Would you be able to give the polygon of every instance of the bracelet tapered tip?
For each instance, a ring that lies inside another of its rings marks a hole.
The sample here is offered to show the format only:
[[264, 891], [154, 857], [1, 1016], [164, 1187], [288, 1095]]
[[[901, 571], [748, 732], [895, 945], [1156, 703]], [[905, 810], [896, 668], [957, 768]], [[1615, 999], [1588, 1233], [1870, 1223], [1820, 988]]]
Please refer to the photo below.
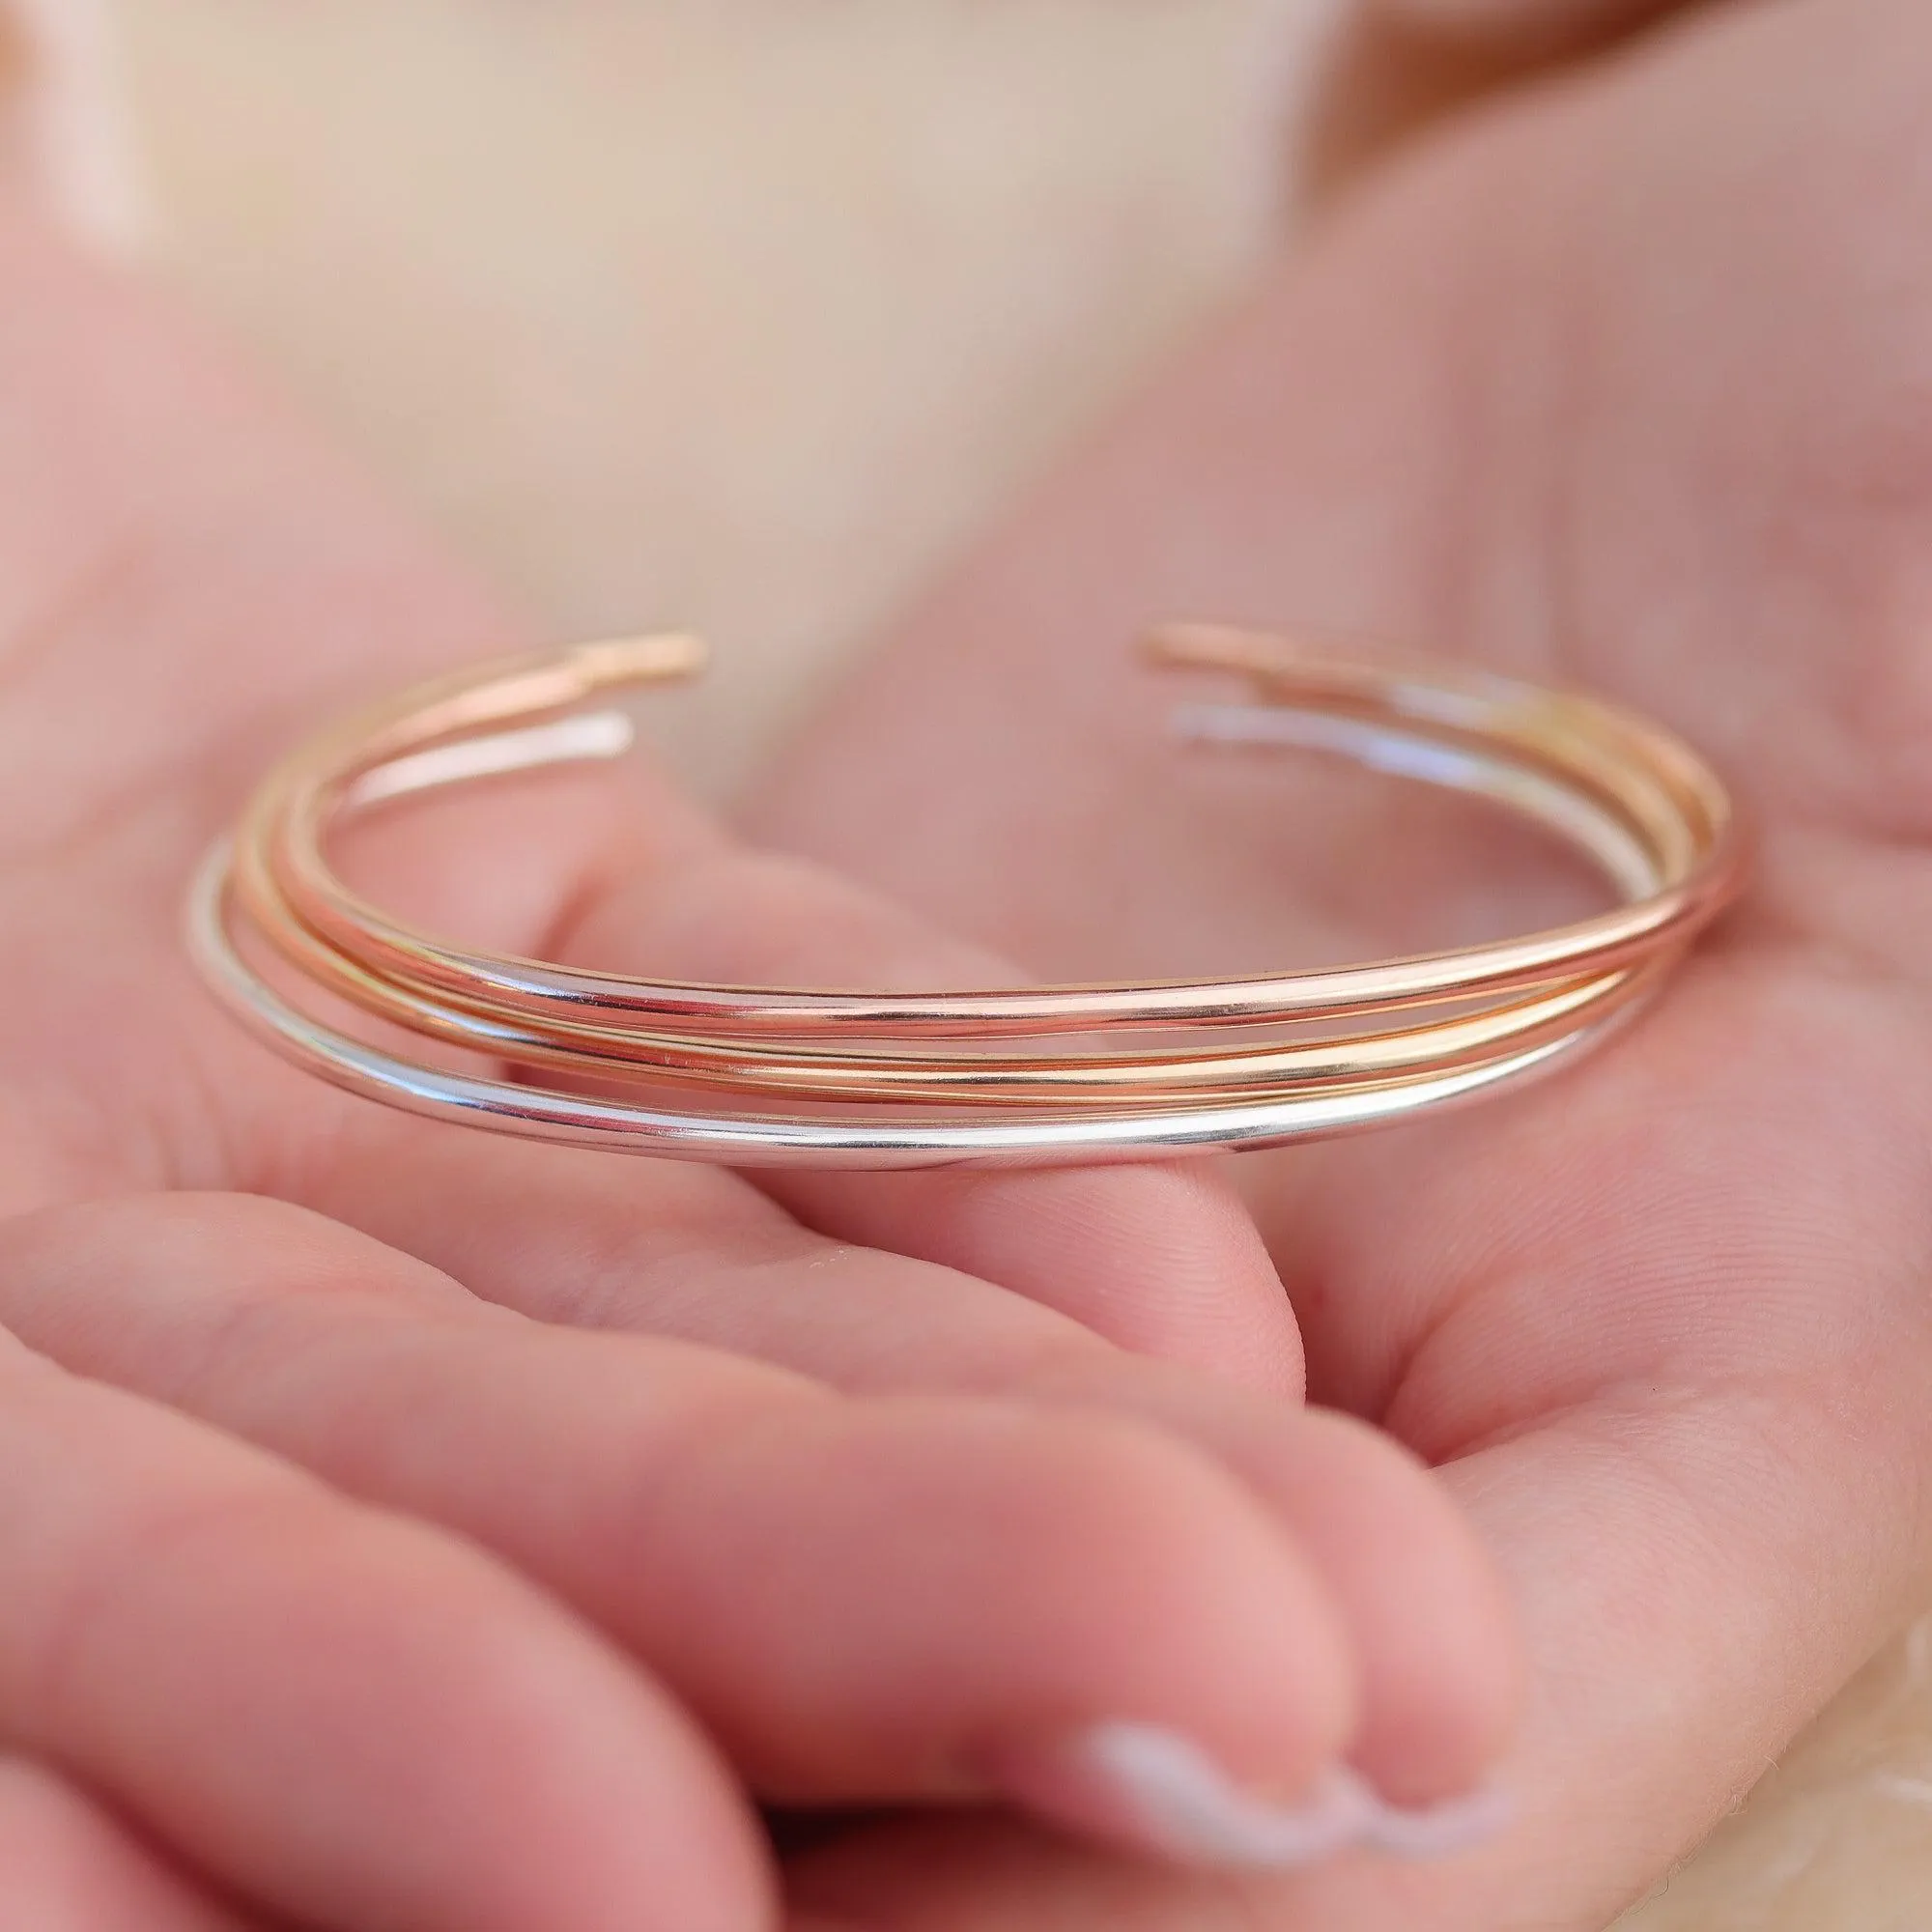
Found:
[[571, 661], [589, 688], [691, 677], [700, 674], [708, 665], [710, 650], [704, 639], [690, 633], [664, 633], [635, 637], [599, 639], [576, 645], [570, 652]]
[[1145, 661], [1160, 668], [1208, 669], [1264, 677], [1283, 670], [1286, 660], [1294, 654], [1294, 646], [1280, 637], [1236, 626], [1198, 621], [1176, 621], [1159, 625], [1141, 635], [1137, 649]]

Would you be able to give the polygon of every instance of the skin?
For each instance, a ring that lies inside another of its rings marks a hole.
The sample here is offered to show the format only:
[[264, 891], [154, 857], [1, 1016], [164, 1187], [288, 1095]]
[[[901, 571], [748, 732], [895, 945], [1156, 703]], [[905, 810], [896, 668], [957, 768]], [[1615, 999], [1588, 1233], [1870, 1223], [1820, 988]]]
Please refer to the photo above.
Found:
[[[753, 824], [1041, 972], [1217, 970], [1513, 928], [1579, 902], [1560, 867], [1463, 815], [1270, 764], [1176, 764], [1118, 644], [1160, 611], [1367, 628], [1615, 692], [1677, 723], [1726, 763], [1765, 828], [1757, 898], [1640, 1030], [1558, 1085], [1448, 1122], [1208, 1173], [750, 1183], [424, 1129], [311, 1091], [235, 1038], [185, 979], [171, 930], [180, 878], [271, 750], [321, 710], [508, 641], [501, 617], [253, 397], [156, 298], [82, 270], [14, 215], [0, 220], [0, 758], [9, 997], [0, 1017], [0, 1322], [6, 1325], [0, 1626], [0, 1834], [32, 1804], [67, 1820], [33, 1880], [90, 1929], [145, 1884], [191, 1925], [236, 1911], [331, 1925], [1051, 1932], [1597, 1926], [1697, 1834], [1924, 1589], [1926, 995], [1918, 617], [1928, 280], [1918, 258], [1932, 35], [1912, 0], [1792, 0], [1725, 14], [1415, 143], [927, 607], [772, 781]], [[402, 821], [356, 858], [373, 888], [476, 939], [669, 971], [882, 982], [980, 978], [992, 965], [821, 869], [748, 856], [644, 774], [627, 798], [574, 781]], [[981, 1811], [981, 1764], [1102, 1714], [1168, 1720], [1279, 1790], [1342, 1749], [1403, 1796], [1456, 1789], [1503, 1752], [1518, 1823], [1490, 1852], [1429, 1871], [1368, 1863], [1253, 1885], [1159, 1871]], [[799, 1804], [953, 1800], [767, 1862], [744, 1792]], [[1503, 1564], [1534, 1666], [1520, 1735], [1509, 1626], [1466, 1524]]]
[[[485, 597], [262, 398], [161, 295], [72, 258], [17, 208], [0, 213], [0, 1842], [32, 1848], [7, 1884], [50, 1926], [278, 1924], [418, 1932], [835, 1932], [851, 1915], [792, 1899], [753, 1806], [985, 1809], [1011, 1786], [1054, 1813], [1053, 1767], [1086, 1726], [1121, 1719], [1177, 1729], [1257, 1787], [1293, 1798], [1341, 1756], [1407, 1801], [1463, 1792], [1501, 1752], [1518, 1704], [1518, 1650], [1492, 1565], [1420, 1462], [1357, 1422], [1302, 1407], [1299, 1340], [1278, 1278], [1239, 1197], [1207, 1170], [787, 1182], [528, 1146], [401, 1119], [297, 1077], [239, 1034], [190, 977], [176, 927], [186, 876], [275, 752], [326, 711], [522, 641]], [[480, 794], [398, 819], [346, 858], [378, 895], [491, 945], [675, 972], [875, 982], [1008, 979], [1013, 972], [813, 867], [754, 856], [643, 768]], [[1442, 1612], [1420, 1630], [1402, 1611], [1419, 1596]]]
[[1932, 22], [1913, 0], [1796, 0], [1701, 12], [1599, 64], [1458, 117], [1356, 181], [1309, 242], [928, 601], [800, 743], [753, 815], [758, 831], [932, 909], [1047, 975], [1248, 968], [1523, 928], [1576, 905], [1574, 882], [1468, 813], [1277, 762], [1179, 758], [1158, 734], [1166, 699], [1120, 650], [1139, 623], [1168, 613], [1370, 633], [1618, 696], [1678, 725], [1724, 766], [1762, 828], [1755, 895], [1642, 1024], [1588, 1066], [1480, 1113], [1238, 1167], [1300, 1320], [1313, 1396], [1370, 1420], [1435, 1463], [1505, 1565], [1532, 1650], [1531, 1713], [1505, 1776], [1524, 1804], [1517, 1832], [1451, 1873], [1354, 1866], [1247, 1887], [1134, 1880], [1016, 1826], [901, 1822], [826, 1851], [797, 1881], [803, 1895], [901, 1932], [1209, 1932], [1311, 1926], [1457, 1932], [1599, 1927], [1693, 1842], [1927, 1589], [1928, 1147], [1932, 1147], [1925, 620], [1932, 273], [1925, 264]]

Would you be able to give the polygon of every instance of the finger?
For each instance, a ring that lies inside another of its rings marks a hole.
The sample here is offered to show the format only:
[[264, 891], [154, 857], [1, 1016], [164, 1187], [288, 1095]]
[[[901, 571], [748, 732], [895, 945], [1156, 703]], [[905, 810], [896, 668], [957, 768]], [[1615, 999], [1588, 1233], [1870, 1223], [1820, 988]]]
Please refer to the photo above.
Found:
[[[994, 1174], [799, 1175], [767, 1178], [765, 1187], [810, 1225], [845, 1238], [954, 1266], [1059, 1309], [1124, 1347], [1186, 1361], [1277, 1391], [1299, 1387], [1299, 1351], [1285, 1295], [1242, 1207], [1210, 1164], [1195, 1161], [1160, 1168]], [[639, 969], [649, 959], [669, 959], [691, 976], [902, 987], [1010, 983], [1015, 972], [994, 957], [939, 936], [887, 903], [810, 864], [733, 850], [660, 878], [643, 867], [629, 867], [559, 935], [564, 951]]]
[[[756, 1354], [855, 1393], [980, 1393], [1124, 1415], [1177, 1435], [1245, 1483], [1312, 1560], [1343, 1612], [1362, 1661], [1362, 1717], [1353, 1760], [1393, 1792], [1421, 1799], [1467, 1787], [1493, 1759], [1513, 1725], [1519, 1693], [1517, 1647], [1492, 1562], [1448, 1495], [1413, 1459], [1373, 1432], [1111, 1348], [1065, 1317], [956, 1271], [829, 1243], [803, 1233], [773, 1209], [751, 1219], [724, 1176], [670, 1202], [648, 1191], [665, 1172], [469, 1136], [447, 1136], [408, 1164], [362, 1148], [372, 1166], [322, 1194], [326, 1207], [344, 1201], [380, 1235], [418, 1240], [433, 1226], [430, 1252], [472, 1291], [545, 1321], [639, 1330]], [[515, 1237], [505, 1241], [464, 1206], [490, 1198], [518, 1201]], [[599, 1166], [637, 1173], [643, 1185], [619, 1199]]]
[[[25, 1067], [44, 1063], [50, 1036], [64, 1042], [63, 1078], [93, 1083], [102, 1121], [74, 1138], [153, 1178], [157, 1144], [168, 1178], [251, 1189], [334, 1142], [345, 1109], [271, 1076], [258, 1048], [232, 1042], [176, 961], [174, 897], [194, 852], [299, 725], [333, 705], [499, 646], [504, 627], [457, 577], [264, 408], [155, 300], [81, 268], [0, 210], [0, 276], [16, 296], [0, 318], [0, 407], [13, 432], [0, 451], [0, 546], [33, 559], [18, 610], [0, 610], [0, 653], [15, 635], [29, 639], [0, 729], [0, 804], [16, 848], [57, 854], [55, 904], [37, 904], [34, 1024], [0, 1039]], [[913, 930], [819, 875], [763, 869], [648, 775], [630, 787], [584, 781], [425, 813], [382, 877], [453, 931], [523, 952], [572, 950], [668, 970], [822, 969], [858, 980], [985, 972], [985, 961]], [[1233, 1195], [1193, 1172], [1009, 1179], [913, 1176], [875, 1190], [846, 1181], [800, 1182], [789, 1203], [841, 1238], [882, 1241], [1008, 1281], [1135, 1347], [1157, 1348], [1280, 1389], [1297, 1385], [1293, 1327], [1265, 1255]], [[132, 958], [109, 916], [139, 919], [148, 973], [110, 984], [67, 969], [74, 951]], [[114, 800], [143, 795], [152, 810], [117, 815], [99, 796], [111, 781]]]
[[1173, 1431], [1218, 1460], [1251, 1488], [1293, 1536], [1341, 1607], [1361, 1662], [1360, 1716], [1350, 1759], [1391, 1798], [1421, 1803], [1466, 1791], [1496, 1771], [1521, 1717], [1524, 1665], [1512, 1606], [1492, 1551], [1435, 1472], [1386, 1435], [1347, 1416], [1315, 1409], [1290, 1414], [1168, 1367], [1117, 1354], [1036, 1361], [1000, 1378], [1007, 1393], [1125, 1415]]
[[[1602, 1926], [1634, 1901], [1634, 1874], [1658, 1871], [1689, 1850], [1775, 1759], [1793, 1727], [1923, 1595], [1923, 1575], [1902, 1584], [1912, 1548], [1925, 1548], [1922, 1498], [1909, 1497], [1925, 1446], [1893, 1439], [1882, 1477], [1868, 1459], [1875, 1413], [1923, 1434], [1922, 1402], [1879, 1371], [1858, 1409], [1827, 1398], [1806, 1413], [1783, 1391], [1690, 1399], [1662, 1394], [1597, 1405], [1459, 1465], [1451, 1477], [1501, 1550], [1528, 1617], [1539, 1689], [1506, 1779], [1517, 1804], [1510, 1830], [1446, 1869], [1358, 1861], [1231, 1887], [1175, 1875], [1129, 1884], [1102, 1861], [1018, 1827], [973, 1821], [888, 1825], [802, 1857], [789, 1876], [799, 1903], [913, 1932], [1239, 1932], [1257, 1925], [1400, 1927], [1405, 1932], [1492, 1932], [1497, 1925]], [[1830, 1578], [1805, 1594], [1806, 1646], [1794, 1648], [1785, 1613], [1796, 1577]], [[1843, 1506], [1853, 1482], [1850, 1451], [1863, 1471], [1858, 1512]], [[1757, 1494], [1774, 1481], [1781, 1508], [1764, 1513]]]
[[0, 1921], [27, 1932], [244, 1932], [244, 1920], [172, 1867], [95, 1802], [57, 1775], [20, 1760], [0, 1758]]
[[[1023, 977], [1009, 964], [952, 940], [818, 867], [754, 853], [701, 826], [647, 774], [606, 774], [582, 795], [582, 823], [537, 851], [493, 815], [515, 808], [455, 797], [431, 801], [355, 845], [362, 880], [444, 930], [496, 929], [507, 947], [607, 968], [725, 981], [902, 988], [1012, 983]], [[1185, 1361], [1279, 1393], [1299, 1389], [1299, 1343], [1278, 1280], [1243, 1207], [1210, 1162], [1047, 1172], [758, 1176], [758, 1185], [810, 1226], [838, 1238], [943, 1264], [1013, 1289], [1126, 1347]], [[544, 879], [539, 891], [498, 878], [522, 848]], [[481, 876], [462, 855], [491, 850], [494, 874]], [[515, 932], [500, 913], [506, 895], [523, 909]], [[552, 901], [554, 917], [532, 918], [540, 898]]]
[[0, 1544], [8, 1584], [0, 1599], [0, 1738], [72, 1774], [239, 1891], [305, 1923], [352, 1932], [379, 1923], [461, 1932], [554, 1932], [639, 1926], [739, 1932], [769, 1921], [756, 1838], [716, 1763], [690, 1728], [629, 1669], [558, 1611], [458, 1544], [348, 1504], [279, 1463], [137, 1399], [80, 1381], [0, 1337]]
[[53, 1211], [6, 1232], [0, 1314], [71, 1368], [169, 1398], [374, 1500], [438, 1518], [504, 1552], [630, 1643], [707, 1723], [764, 1796], [792, 1804], [1016, 1794], [1061, 1817], [1068, 1813], [1051, 1775], [1105, 1727], [1130, 1723], [1183, 1736], [1246, 1786], [1298, 1793], [1340, 1755], [1353, 1732], [1355, 1662], [1321, 1578], [1243, 1488], [1169, 1434], [1007, 1404], [843, 1400], [789, 1377], [676, 1344], [539, 1326], [475, 1302], [421, 1265], [300, 1211], [260, 1202], [168, 1199]]

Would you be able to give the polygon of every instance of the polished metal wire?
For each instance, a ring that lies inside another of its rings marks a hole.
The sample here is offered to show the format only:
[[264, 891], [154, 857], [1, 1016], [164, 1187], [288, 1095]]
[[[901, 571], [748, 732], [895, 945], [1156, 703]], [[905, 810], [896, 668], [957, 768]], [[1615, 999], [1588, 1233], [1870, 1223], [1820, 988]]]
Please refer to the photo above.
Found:
[[[1191, 737], [1335, 753], [1385, 773], [1484, 796], [1545, 826], [1597, 866], [1620, 902], [1598, 916], [1526, 938], [1345, 968], [1209, 980], [1006, 988], [916, 994], [723, 985], [615, 975], [479, 951], [417, 930], [355, 895], [329, 863], [329, 838], [347, 817], [424, 790], [624, 751], [632, 735], [622, 712], [583, 708], [616, 689], [692, 674], [703, 648], [682, 636], [607, 641], [483, 668], [408, 693], [307, 744], [271, 774], [194, 887], [190, 942], [205, 975], [238, 1016], [279, 1052], [342, 1088], [416, 1112], [545, 1139], [739, 1165], [1022, 1165], [1162, 1157], [1185, 1151], [1263, 1147], [1357, 1129], [1481, 1095], [1552, 1066], [1631, 1017], [1742, 886], [1745, 846], [1725, 789], [1694, 752], [1662, 728], [1604, 701], [1454, 668], [1346, 656], [1254, 633], [1177, 625], [1152, 639], [1163, 663], [1241, 675], [1253, 703], [1188, 707], [1179, 721]], [[321, 992], [431, 1043], [483, 1057], [501, 1072], [464, 1072], [356, 1038], [303, 1009]]]

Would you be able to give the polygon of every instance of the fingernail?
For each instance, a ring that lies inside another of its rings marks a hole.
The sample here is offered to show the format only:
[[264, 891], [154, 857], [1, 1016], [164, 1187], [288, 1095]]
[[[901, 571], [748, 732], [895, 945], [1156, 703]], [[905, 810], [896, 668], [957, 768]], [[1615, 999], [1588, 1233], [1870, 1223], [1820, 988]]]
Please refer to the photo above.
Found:
[[1506, 1821], [1509, 1806], [1493, 1788], [1431, 1807], [1392, 1805], [1353, 1771], [1333, 1766], [1294, 1802], [1282, 1802], [1241, 1786], [1191, 1740], [1159, 1727], [1128, 1722], [1104, 1723], [1048, 1750], [1009, 1753], [994, 1768], [1001, 1788], [1035, 1813], [1074, 1831], [1186, 1864], [1218, 1869], [1289, 1870], [1320, 1864], [1354, 1849], [1411, 1859], [1444, 1859], [1492, 1838]]

